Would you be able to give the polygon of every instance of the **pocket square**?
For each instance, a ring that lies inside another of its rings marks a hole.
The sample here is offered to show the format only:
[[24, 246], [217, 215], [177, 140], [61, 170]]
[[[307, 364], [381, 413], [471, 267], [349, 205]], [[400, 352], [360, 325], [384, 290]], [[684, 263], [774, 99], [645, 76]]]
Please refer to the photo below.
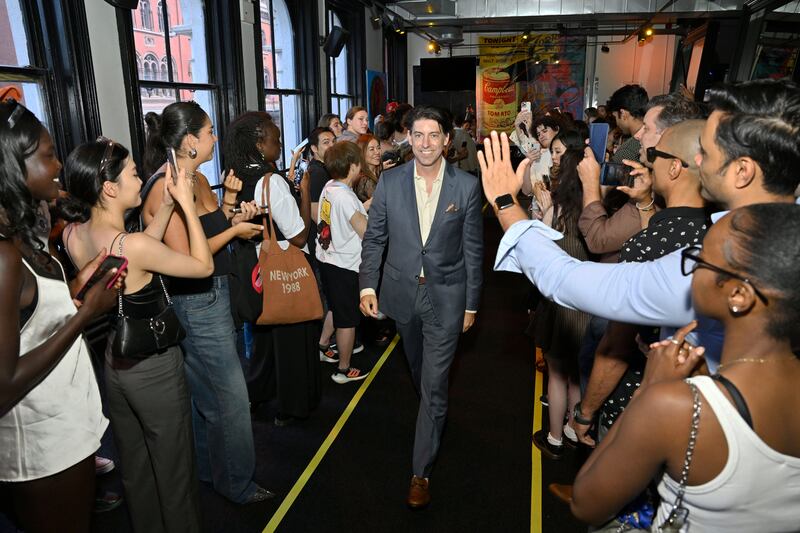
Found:
[[446, 208], [445, 213], [453, 213], [458, 211], [460, 209], [454, 204], [452, 203]]

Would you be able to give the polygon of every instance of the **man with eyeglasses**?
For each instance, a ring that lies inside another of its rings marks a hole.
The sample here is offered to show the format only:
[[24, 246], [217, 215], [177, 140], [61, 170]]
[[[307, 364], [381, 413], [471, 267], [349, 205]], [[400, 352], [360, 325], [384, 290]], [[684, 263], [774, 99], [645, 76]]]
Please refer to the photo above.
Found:
[[[516, 206], [500, 210], [495, 206], [499, 221], [506, 232], [498, 251], [494, 269], [525, 273], [544, 295], [562, 305], [616, 320], [643, 325], [662, 326], [662, 338], [695, 319], [699, 319], [699, 325], [688, 339], [692, 344], [705, 346], [706, 362], [713, 373], [719, 364], [722, 335], [721, 325], [696, 315], [690, 298], [691, 278], [681, 273], [681, 252], [674, 252], [654, 261], [639, 263], [599, 264], [578, 261], [566, 255], [553, 241], [562, 235], [536, 221], [527, 220], [524, 211]], [[700, 135], [700, 150], [696, 157], [703, 197], [729, 209], [760, 203], [795, 201], [794, 192], [800, 181], [800, 88], [796, 83], [785, 80], [757, 80], [708, 90], [709, 102], [713, 110]], [[507, 152], [499, 146], [492, 146], [481, 163], [485, 196], [493, 203], [499, 197], [518, 192], [520, 180], [506, 160]], [[494, 133], [491, 144], [500, 142]], [[712, 221], [723, 215], [718, 213]]]
[[[672, 252], [701, 242], [709, 225], [705, 209], [705, 202], [700, 193], [699, 170], [694, 158], [699, 148], [699, 137], [704, 125], [703, 120], [688, 120], [672, 126], [660, 134], [656, 145], [646, 148], [646, 158], [652, 169], [653, 192], [664, 199], [666, 207], [651, 218], [648, 227], [631, 238], [621, 247], [620, 260], [624, 262], [639, 262], [652, 261]], [[597, 349], [590, 377], [581, 401], [575, 406], [572, 426], [579, 441], [591, 446], [595, 443], [587, 434], [596, 415], [600, 413], [598, 423], [601, 435], [614, 423], [627, 405], [640, 382], [646, 361], [640, 347], [659, 340], [659, 328], [643, 327], [612, 321]], [[581, 164], [593, 168], [597, 164], [586, 158]], [[635, 173], [647, 172], [644, 168], [636, 168]], [[635, 341], [638, 333], [640, 342]]]

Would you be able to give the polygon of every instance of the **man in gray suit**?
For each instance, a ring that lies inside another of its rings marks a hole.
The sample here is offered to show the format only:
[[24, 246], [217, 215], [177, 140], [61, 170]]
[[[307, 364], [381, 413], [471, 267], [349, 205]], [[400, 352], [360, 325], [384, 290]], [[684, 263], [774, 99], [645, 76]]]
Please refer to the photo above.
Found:
[[362, 246], [362, 261], [360, 267], [361, 310], [366, 315], [376, 317], [378, 312], [377, 290], [384, 251], [388, 248], [380, 290], [380, 309], [396, 321], [416, 389], [421, 398], [417, 420], [413, 456], [413, 475], [407, 502], [411, 508], [424, 508], [430, 501], [428, 478], [438, 450], [447, 409], [449, 369], [455, 353], [459, 335], [473, 325], [479, 302], [482, 279], [483, 240], [480, 184], [475, 177], [445, 162], [443, 151], [448, 143], [452, 128], [449, 118], [437, 108], [418, 106], [409, 115], [409, 138], [415, 159], [382, 175], [374, 194]]

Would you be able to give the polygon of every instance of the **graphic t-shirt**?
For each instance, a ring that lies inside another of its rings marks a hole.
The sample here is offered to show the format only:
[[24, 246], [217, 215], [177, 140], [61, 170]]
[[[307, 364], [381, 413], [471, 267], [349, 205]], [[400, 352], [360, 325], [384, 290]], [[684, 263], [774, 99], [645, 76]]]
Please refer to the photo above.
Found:
[[356, 212], [367, 215], [363, 205], [350, 187], [343, 183], [332, 180], [326, 184], [319, 199], [316, 256], [319, 261], [352, 271], [358, 272], [361, 260], [361, 239], [352, 227], [350, 220]]

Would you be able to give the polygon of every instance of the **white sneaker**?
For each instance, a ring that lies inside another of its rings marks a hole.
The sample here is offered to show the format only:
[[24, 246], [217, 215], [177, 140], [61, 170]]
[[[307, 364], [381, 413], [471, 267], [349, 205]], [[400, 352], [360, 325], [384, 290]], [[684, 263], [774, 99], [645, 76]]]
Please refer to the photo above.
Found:
[[342, 384], [353, 381], [364, 380], [369, 374], [369, 372], [365, 372], [351, 366], [349, 369], [341, 369], [337, 368], [337, 371], [333, 373], [332, 380], [338, 384]]

